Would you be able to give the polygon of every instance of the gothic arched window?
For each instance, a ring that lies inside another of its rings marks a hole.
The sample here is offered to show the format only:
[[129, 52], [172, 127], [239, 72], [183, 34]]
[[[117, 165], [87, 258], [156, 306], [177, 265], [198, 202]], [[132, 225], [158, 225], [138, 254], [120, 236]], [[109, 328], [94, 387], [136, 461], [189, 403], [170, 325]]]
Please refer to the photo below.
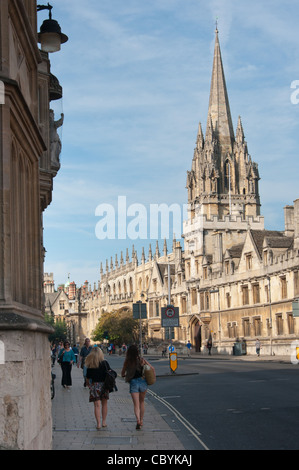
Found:
[[225, 192], [228, 192], [230, 190], [231, 180], [231, 169], [230, 162], [227, 160], [225, 163], [224, 181], [224, 186]]

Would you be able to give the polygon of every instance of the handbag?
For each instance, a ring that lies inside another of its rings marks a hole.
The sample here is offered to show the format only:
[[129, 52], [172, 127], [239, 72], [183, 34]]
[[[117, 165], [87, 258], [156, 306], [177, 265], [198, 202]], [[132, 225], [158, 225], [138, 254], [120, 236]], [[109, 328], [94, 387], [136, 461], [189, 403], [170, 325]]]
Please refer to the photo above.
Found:
[[108, 369], [107, 363], [105, 360], [106, 374], [106, 375], [104, 383], [104, 389], [110, 392], [110, 393], [114, 391], [118, 391], [118, 389], [116, 385], [116, 380], [117, 374], [114, 370]]
[[154, 384], [156, 381], [156, 377], [155, 370], [147, 364], [145, 364], [143, 370], [144, 377], [146, 381], [149, 386]]
[[58, 364], [62, 365], [64, 353], [65, 353], [65, 351], [64, 349], [61, 355], [58, 359], [58, 361], [57, 359]]

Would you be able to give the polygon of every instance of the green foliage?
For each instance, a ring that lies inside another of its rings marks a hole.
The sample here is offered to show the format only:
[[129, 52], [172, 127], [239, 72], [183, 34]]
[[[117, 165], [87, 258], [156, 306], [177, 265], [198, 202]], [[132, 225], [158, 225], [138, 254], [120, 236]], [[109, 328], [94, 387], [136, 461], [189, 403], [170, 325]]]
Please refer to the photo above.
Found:
[[107, 332], [109, 336], [109, 341], [119, 345], [123, 343], [129, 344], [134, 343], [139, 341], [139, 320], [134, 319], [133, 316], [132, 310], [125, 307], [118, 310], [103, 313], [93, 333], [92, 337], [93, 341], [104, 341]]
[[67, 338], [67, 328], [66, 323], [62, 320], [57, 320], [56, 323], [54, 319], [52, 316], [45, 314], [45, 321], [54, 328], [54, 332], [53, 333], [49, 335], [49, 340], [52, 344], [52, 342], [56, 342], [65, 341]]

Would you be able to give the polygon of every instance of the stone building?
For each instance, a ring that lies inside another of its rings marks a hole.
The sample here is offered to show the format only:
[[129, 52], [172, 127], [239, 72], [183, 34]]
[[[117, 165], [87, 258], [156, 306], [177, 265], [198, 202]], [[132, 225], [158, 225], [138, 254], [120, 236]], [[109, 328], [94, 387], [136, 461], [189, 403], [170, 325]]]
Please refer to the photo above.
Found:
[[[126, 306], [131, 308], [133, 303], [141, 300], [147, 302], [149, 340], [163, 341], [171, 335], [183, 345], [189, 340], [193, 343], [194, 350], [204, 352], [207, 340], [212, 339], [214, 352], [232, 354], [235, 343], [241, 339], [246, 345], [248, 355], [255, 353], [255, 343], [258, 337], [262, 343], [262, 354], [291, 355], [292, 344], [299, 339], [299, 323], [293, 312], [293, 301], [299, 297], [299, 199], [293, 205], [285, 207], [285, 231], [266, 231], [260, 203], [258, 166], [250, 156], [240, 116], [234, 133], [218, 35], [216, 30], [214, 57], [206, 132], [199, 126], [191, 168], [187, 173], [188, 207], [188, 216], [183, 225], [184, 248], [175, 238], [172, 242], [172, 252], [168, 254], [166, 240], [161, 254], [158, 243], [153, 251], [151, 245], [146, 255], [143, 248], [140, 261], [133, 246], [131, 258], [127, 249], [125, 258], [122, 254], [100, 268], [101, 280], [92, 290], [86, 281], [80, 292], [82, 306], [80, 318], [82, 335], [91, 336], [101, 314]], [[171, 281], [171, 303], [180, 310], [180, 327], [170, 331], [161, 327], [161, 308], [168, 304], [168, 285]], [[170, 281], [168, 277], [168, 264], [170, 264]]]
[[299, 338], [299, 324], [293, 314], [293, 302], [299, 295], [299, 199], [285, 209], [285, 231], [269, 231], [265, 229], [264, 218], [261, 214], [258, 165], [250, 157], [240, 116], [234, 133], [218, 35], [216, 30], [214, 57], [206, 132], [199, 126], [191, 169], [187, 174], [188, 206], [188, 217], [183, 226], [184, 249], [174, 238], [172, 252], [168, 254], [166, 242], [160, 254], [158, 243], [154, 252], [150, 246], [146, 257], [143, 249], [139, 263], [134, 248], [130, 259], [128, 252], [106, 263], [106, 269], [101, 265], [101, 279], [97, 287], [85, 293], [87, 300], [85, 307], [87, 312], [86, 334], [90, 336], [102, 311], [110, 311], [125, 306], [132, 307], [133, 302], [141, 300], [148, 302], [148, 334], [150, 339], [162, 340], [168, 337], [169, 331], [161, 328], [161, 309], [168, 304], [168, 263], [170, 264], [171, 298], [172, 304], [180, 309], [180, 327], [171, 332], [175, 339], [183, 344], [191, 340], [195, 350], [204, 352], [207, 340], [211, 337], [215, 350], [219, 353], [231, 354], [236, 341], [245, 340], [248, 354], [255, 352], [256, 337], [260, 338], [263, 354], [290, 354], [293, 342]]
[[2, 90], [0, 108], [0, 233], [1, 240], [0, 257], [0, 342], [3, 355], [0, 361], [0, 449], [52, 449], [52, 427], [50, 389], [50, 368], [48, 335], [52, 330], [44, 323], [43, 304], [43, 265], [44, 255], [42, 218], [43, 212], [51, 202], [54, 178], [60, 165], [58, 160], [53, 158], [52, 145], [50, 102], [63, 96], [57, 79], [51, 73], [48, 53], [40, 50], [38, 46], [37, 19], [37, 3], [33, 0], [0, 0], [0, 81]]

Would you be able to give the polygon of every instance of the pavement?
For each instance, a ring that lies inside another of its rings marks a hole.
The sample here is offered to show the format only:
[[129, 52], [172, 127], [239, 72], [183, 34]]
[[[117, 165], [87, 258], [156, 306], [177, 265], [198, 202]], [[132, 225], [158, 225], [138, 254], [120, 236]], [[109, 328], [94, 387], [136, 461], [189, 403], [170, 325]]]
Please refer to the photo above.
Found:
[[[120, 376], [120, 370], [115, 368], [118, 373], [117, 383], [118, 391], [110, 394], [108, 409], [107, 427], [96, 431], [96, 423], [94, 415], [94, 405], [89, 402], [89, 389], [83, 387], [83, 379], [82, 370], [75, 366], [72, 370], [72, 377], [73, 385], [70, 390], [63, 389], [61, 385], [61, 367], [56, 364], [52, 371], [56, 374], [55, 387], [55, 396], [52, 402], [53, 434], [53, 450], [95, 450], [134, 451], [138, 450], [157, 451], [183, 451], [187, 449], [178, 438], [177, 433], [169, 425], [163, 417], [167, 415], [160, 414], [150, 401], [146, 398], [144, 425], [141, 430], [136, 430], [136, 419], [134, 413], [132, 400], [129, 391], [129, 386]], [[241, 356], [193, 354], [189, 357], [179, 355], [178, 360], [193, 359], [212, 361], [217, 360], [256, 362], [264, 362], [291, 363], [291, 358], [287, 356]], [[157, 359], [162, 356], [151, 354], [148, 358]], [[168, 372], [162, 375], [172, 375]]]
[[287, 356], [265, 355], [261, 354], [260, 356], [254, 355], [246, 355], [238, 356], [230, 355], [212, 354], [211, 356], [207, 354], [198, 353], [194, 353], [189, 356], [178, 354], [178, 359], [189, 359], [212, 360], [226, 360], [230, 361], [259, 362], [267, 362], [286, 363], [291, 364], [292, 360], [291, 356]]
[[118, 391], [110, 394], [108, 409], [107, 427], [96, 431], [96, 423], [94, 415], [94, 405], [89, 402], [89, 389], [83, 387], [83, 379], [82, 370], [76, 367], [72, 367], [72, 386], [70, 390], [64, 389], [61, 385], [61, 369], [58, 364], [52, 370], [56, 374], [55, 387], [55, 396], [52, 402], [53, 436], [53, 450], [110, 450], [127, 451], [146, 450], [150, 451], [173, 450], [179, 451], [185, 449], [175, 433], [151, 403], [146, 398], [144, 424], [141, 430], [136, 430], [136, 420], [128, 384], [120, 376], [120, 371], [116, 369], [118, 373], [117, 383]]

